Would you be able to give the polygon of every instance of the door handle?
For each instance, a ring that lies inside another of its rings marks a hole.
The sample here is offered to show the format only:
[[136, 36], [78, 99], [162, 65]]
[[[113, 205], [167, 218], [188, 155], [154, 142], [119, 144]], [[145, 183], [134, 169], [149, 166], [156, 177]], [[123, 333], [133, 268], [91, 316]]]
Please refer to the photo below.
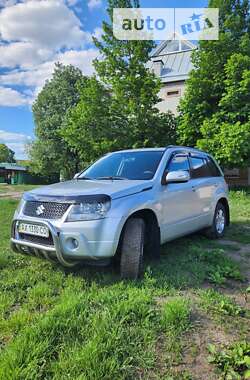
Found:
[[192, 191], [195, 192], [196, 191], [196, 187], [194, 186], [192, 186]]

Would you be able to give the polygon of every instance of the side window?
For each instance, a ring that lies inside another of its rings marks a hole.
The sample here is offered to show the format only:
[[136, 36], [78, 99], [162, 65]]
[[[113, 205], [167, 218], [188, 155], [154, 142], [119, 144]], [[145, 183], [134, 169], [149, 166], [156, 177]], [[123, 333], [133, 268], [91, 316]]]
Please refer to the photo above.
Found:
[[209, 157], [207, 157], [207, 164], [209, 169], [210, 175], [210, 176], [215, 177], [220, 177], [221, 175], [221, 173], [216, 165], [213, 160]]
[[183, 155], [177, 154], [171, 160], [167, 168], [168, 173], [169, 172], [182, 170], [189, 171], [189, 164], [187, 156]]
[[208, 177], [212, 175], [209, 172], [207, 162], [205, 158], [199, 157], [190, 157], [191, 167], [192, 178], [195, 178]]

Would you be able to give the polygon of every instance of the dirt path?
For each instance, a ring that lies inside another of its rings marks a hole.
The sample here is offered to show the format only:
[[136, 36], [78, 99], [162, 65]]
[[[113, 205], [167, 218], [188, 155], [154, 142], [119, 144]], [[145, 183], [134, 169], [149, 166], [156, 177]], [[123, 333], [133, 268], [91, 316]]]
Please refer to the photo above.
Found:
[[[216, 380], [220, 378], [215, 366], [209, 363], [208, 358], [209, 355], [208, 348], [209, 343], [218, 347], [231, 344], [239, 339], [239, 331], [234, 327], [232, 318], [232, 325], [228, 324], [226, 328], [222, 322], [202, 310], [199, 306], [197, 295], [187, 290], [179, 293], [184, 297], [192, 299], [192, 327], [183, 340], [182, 361], [173, 367], [173, 371], [174, 379], [210, 380]], [[244, 278], [244, 282], [232, 281], [227, 282], [226, 286], [217, 288], [216, 290], [232, 299], [237, 304], [246, 310], [250, 310], [250, 297], [246, 293], [246, 289], [249, 285], [250, 281], [250, 244], [245, 244], [231, 240], [219, 240], [218, 243], [222, 245], [225, 254], [238, 263]], [[164, 337], [160, 337], [157, 347], [159, 361], [158, 363], [164, 374], [166, 372], [166, 368], [164, 364], [164, 356], [165, 352], [164, 341]], [[161, 304], [168, 301], [168, 297], [158, 297], [157, 302]], [[209, 284], [208, 288], [214, 288], [213, 284]], [[250, 332], [246, 331], [247, 336]]]
[[240, 265], [242, 272], [245, 277], [247, 283], [250, 284], [250, 244], [245, 244], [231, 240], [218, 240], [218, 243], [222, 245], [232, 247], [230, 248], [235, 248], [235, 250], [226, 250], [225, 248], [225, 252], [231, 259], [235, 261]]
[[20, 199], [23, 193], [24, 192], [8, 192], [4, 193], [0, 193], [0, 199], [3, 198], [19, 199]]

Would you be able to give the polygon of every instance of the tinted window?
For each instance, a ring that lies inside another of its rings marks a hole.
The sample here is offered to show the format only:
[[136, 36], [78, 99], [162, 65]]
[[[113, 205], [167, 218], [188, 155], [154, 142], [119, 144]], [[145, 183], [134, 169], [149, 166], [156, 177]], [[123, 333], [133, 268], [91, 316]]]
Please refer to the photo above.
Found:
[[197, 157], [190, 157], [190, 159], [192, 170], [192, 178], [209, 177], [210, 175], [209, 170], [207, 164], [207, 162], [205, 158]]
[[183, 170], [189, 171], [189, 164], [187, 156], [181, 155], [175, 155], [172, 159], [168, 166], [168, 167], [167, 171], [169, 172]]
[[218, 168], [214, 162], [210, 157], [207, 157], [207, 164], [209, 169], [210, 175], [210, 176], [215, 177], [221, 176], [220, 170]]
[[164, 151], [137, 151], [133, 152], [119, 152], [107, 155], [102, 158], [89, 167], [86, 171], [82, 173], [80, 177], [85, 176], [94, 179], [102, 177], [120, 177], [132, 180], [140, 180], [149, 179], [153, 178], [162, 157]]

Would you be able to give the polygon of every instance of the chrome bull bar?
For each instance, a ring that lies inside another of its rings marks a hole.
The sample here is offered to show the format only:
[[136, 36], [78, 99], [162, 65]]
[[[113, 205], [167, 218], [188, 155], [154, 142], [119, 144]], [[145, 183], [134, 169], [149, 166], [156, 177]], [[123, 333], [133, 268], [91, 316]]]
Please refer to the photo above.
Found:
[[47, 221], [40, 222], [36, 222], [36, 224], [42, 225], [47, 227], [51, 234], [53, 241], [53, 246], [48, 246], [35, 243], [23, 240], [19, 238], [19, 234], [16, 228], [16, 223], [22, 220], [16, 219], [12, 221], [11, 238], [11, 248], [14, 252], [31, 255], [36, 257], [43, 258], [53, 263], [59, 262], [63, 267], [71, 268], [78, 264], [78, 261], [69, 260], [64, 258], [62, 249], [59, 237], [60, 231], [49, 222]]

